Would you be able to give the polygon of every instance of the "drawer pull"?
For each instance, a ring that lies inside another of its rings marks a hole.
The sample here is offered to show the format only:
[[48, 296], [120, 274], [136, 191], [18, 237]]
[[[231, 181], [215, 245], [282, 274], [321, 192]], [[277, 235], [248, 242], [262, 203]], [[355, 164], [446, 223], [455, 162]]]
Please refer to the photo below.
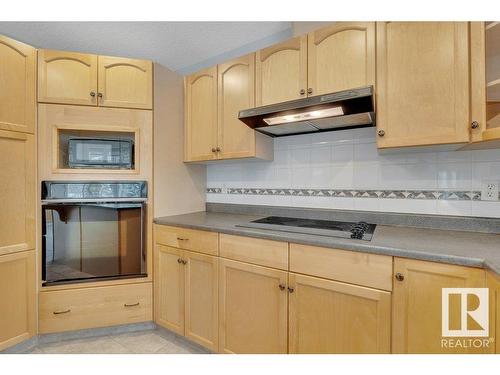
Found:
[[177, 237], [177, 240], [181, 241], [185, 241], [189, 240], [189, 238]]
[[130, 304], [125, 303], [124, 306], [125, 307], [132, 307], [139, 306], [140, 302], [136, 302], [138, 303]]
[[58, 311], [54, 311], [53, 314], [56, 315], [65, 314], [71, 312], [71, 309], [66, 309], [68, 310]]

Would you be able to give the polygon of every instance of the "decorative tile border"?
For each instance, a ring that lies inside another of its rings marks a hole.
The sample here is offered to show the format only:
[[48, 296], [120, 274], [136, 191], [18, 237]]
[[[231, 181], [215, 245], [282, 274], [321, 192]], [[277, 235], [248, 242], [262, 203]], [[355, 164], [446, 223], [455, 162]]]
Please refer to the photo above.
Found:
[[398, 199], [412, 199], [435, 200], [479, 201], [481, 196], [481, 191], [460, 191], [438, 190], [365, 190], [343, 189], [313, 189], [265, 188], [217, 188], [211, 187], [206, 189], [206, 193], [217, 194], [259, 195], [288, 196], [323, 197], [350, 198], [375, 198]]

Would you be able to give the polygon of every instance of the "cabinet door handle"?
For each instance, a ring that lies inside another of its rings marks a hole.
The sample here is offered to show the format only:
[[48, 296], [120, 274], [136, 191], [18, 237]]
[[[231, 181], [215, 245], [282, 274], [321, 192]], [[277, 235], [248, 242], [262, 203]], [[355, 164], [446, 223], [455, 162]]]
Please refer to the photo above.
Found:
[[95, 97], [96, 95], [97, 94], [93, 91], [91, 91], [90, 94], [91, 97]]
[[99, 92], [98, 92], [97, 96], [100, 98], [104, 97], [103, 96], [103, 94]]
[[308, 88], [307, 92], [309, 95], [313, 93], [313, 89], [312, 88]]
[[179, 264], [182, 264], [182, 259], [180, 258], [178, 258], [177, 261]]
[[283, 284], [279, 284], [279, 289], [282, 291], [286, 289], [286, 286]]
[[301, 94], [299, 95], [305, 95], [306, 92], [305, 89], [301, 89], [299, 93]]
[[125, 303], [124, 306], [125, 307], [132, 307], [139, 306], [140, 304], [140, 302], [136, 302], [138, 303], [130, 304]]
[[71, 309], [66, 309], [68, 310], [54, 311], [53, 314], [56, 315], [65, 314], [71, 312]]
[[214, 147], [213, 146], [211, 150], [214, 154], [216, 152], [216, 148]]
[[383, 137], [385, 135], [385, 131], [383, 130], [379, 130], [377, 134], [381, 137]]
[[181, 260], [181, 262], [184, 266], [185, 265], [188, 263], [186, 260]]
[[396, 280], [401, 281], [405, 280], [404, 279], [404, 275], [400, 273], [396, 273], [395, 276]]
[[220, 146], [219, 148], [218, 146], [216, 149], [217, 152], [220, 152], [221, 150]]
[[475, 129], [479, 128], [479, 124], [478, 121], [473, 121], [471, 124], [471, 128], [474, 129]]
[[293, 293], [294, 292], [294, 288], [292, 287], [288, 287], [288, 291], [289, 293]]

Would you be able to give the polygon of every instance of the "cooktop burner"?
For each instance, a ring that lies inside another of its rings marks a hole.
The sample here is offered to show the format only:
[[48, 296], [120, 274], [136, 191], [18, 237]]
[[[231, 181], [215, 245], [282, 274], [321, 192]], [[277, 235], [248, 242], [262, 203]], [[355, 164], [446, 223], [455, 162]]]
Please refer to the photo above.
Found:
[[370, 241], [373, 235], [376, 225], [367, 223], [362, 221], [358, 222], [346, 222], [323, 220], [272, 216], [252, 221], [248, 223], [238, 225], [238, 226], [251, 228], [273, 230], [283, 231], [295, 233], [299, 233], [319, 235], [334, 237], [350, 238]]

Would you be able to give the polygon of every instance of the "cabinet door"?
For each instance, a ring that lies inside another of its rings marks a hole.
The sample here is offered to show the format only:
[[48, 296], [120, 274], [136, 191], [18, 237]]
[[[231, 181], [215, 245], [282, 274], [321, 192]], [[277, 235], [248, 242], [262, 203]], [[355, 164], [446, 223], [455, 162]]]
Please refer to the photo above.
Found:
[[38, 101], [48, 103], [87, 105], [93, 106], [97, 105], [97, 56], [94, 55], [52, 50], [39, 50], [38, 55]]
[[0, 129], [31, 133], [34, 133], [35, 115], [35, 68], [36, 50], [32, 47], [1, 35], [0, 37]]
[[215, 151], [217, 144], [217, 67], [212, 67], [186, 77], [185, 79], [185, 161], [192, 161], [211, 160], [217, 158], [217, 154]]
[[154, 286], [155, 292], [154, 298], [155, 304], [155, 319], [156, 323], [181, 335], [184, 335], [184, 283], [184, 267], [181, 262], [182, 256], [182, 250], [156, 244], [155, 247], [155, 258], [154, 262], [155, 268], [155, 274], [154, 272], [155, 282]]
[[290, 295], [289, 316], [289, 337], [290, 353], [329, 353], [333, 354], [342, 353], [390, 353], [391, 293], [359, 286], [290, 273], [289, 278], [289, 284], [293, 291]]
[[35, 292], [35, 251], [29, 251], [13, 254], [0, 256], [0, 299], [3, 303], [0, 303], [0, 351], [30, 338], [35, 334], [36, 315], [35, 304], [36, 295]]
[[107, 56], [98, 56], [98, 86], [99, 90], [98, 105], [106, 107], [113, 107], [143, 109], [152, 109], [153, 81], [153, 67], [151, 61]]
[[332, 26], [321, 29], [308, 34], [308, 95], [317, 95], [366, 86], [375, 84], [375, 22], [339, 22]]
[[35, 249], [35, 168], [34, 159], [35, 147], [34, 136], [29, 134], [0, 130], [0, 173], [1, 177], [0, 194], [1, 199], [0, 222], [0, 255], [15, 252]]
[[251, 108], [255, 106], [255, 81], [254, 77], [255, 67], [255, 54], [251, 54], [225, 63], [218, 66], [218, 136], [219, 158], [223, 159], [243, 157], [250, 157], [255, 155], [255, 131], [249, 127], [238, 119], [238, 114], [240, 110]]
[[218, 351], [218, 260], [216, 257], [185, 251], [182, 259], [186, 262], [185, 267], [185, 336], [201, 345], [202, 345], [213, 351]]
[[256, 52], [256, 106], [262, 106], [297, 99], [306, 96], [307, 76], [307, 36], [301, 36], [289, 40], [269, 47]]
[[[469, 350], [476, 353], [480, 353], [482, 349], [441, 348], [442, 332], [442, 288], [485, 288], [485, 270], [452, 265], [414, 260], [395, 258], [394, 263], [394, 272], [402, 281], [394, 280], [393, 297], [393, 314], [392, 347], [394, 353], [465, 353]], [[450, 324], [460, 323], [459, 318], [460, 312], [452, 307], [459, 307], [459, 304], [450, 303]]]
[[220, 317], [219, 326], [219, 351], [226, 353], [287, 353], [287, 304], [288, 296], [285, 287], [287, 279], [287, 272], [224, 259], [220, 259], [219, 298]]
[[489, 289], [490, 319], [489, 317], [490, 333], [490, 338], [494, 337], [494, 343], [488, 352], [493, 353], [500, 354], [500, 343], [497, 342], [500, 337], [500, 275], [494, 273], [490, 271], [487, 276], [487, 285]]
[[469, 49], [468, 26], [466, 22], [379, 22], [377, 26], [377, 114], [378, 148], [450, 144], [457, 144], [456, 148], [469, 141], [469, 70], [468, 59]]

